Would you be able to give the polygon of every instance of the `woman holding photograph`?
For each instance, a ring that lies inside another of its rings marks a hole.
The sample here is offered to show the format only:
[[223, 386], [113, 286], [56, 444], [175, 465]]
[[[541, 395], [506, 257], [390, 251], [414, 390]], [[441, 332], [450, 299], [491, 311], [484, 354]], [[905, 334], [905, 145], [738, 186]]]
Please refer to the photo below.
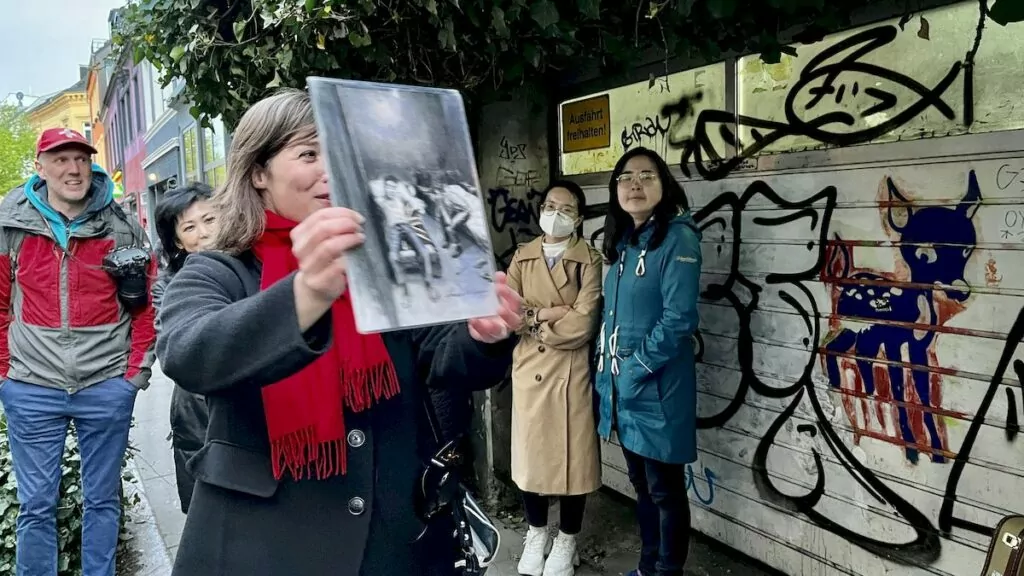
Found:
[[683, 189], [671, 174], [664, 160], [653, 151], [638, 147], [627, 152], [615, 166], [609, 186], [609, 208], [604, 227], [603, 253], [611, 267], [604, 284], [604, 307], [596, 387], [600, 400], [600, 435], [608, 439], [614, 429], [626, 460], [629, 478], [637, 493], [637, 512], [642, 544], [639, 568], [632, 576], [682, 576], [689, 546], [690, 518], [685, 465], [696, 460], [696, 386], [693, 338], [699, 323], [697, 306], [701, 263], [700, 232], [689, 213]]
[[[188, 254], [197, 252], [208, 247], [216, 232], [216, 214], [211, 199], [213, 191], [203, 183], [194, 183], [168, 191], [162, 197], [155, 214], [155, 225], [161, 245], [161, 254], [166, 266], [152, 287], [154, 308], [159, 312], [167, 285], [176, 273], [181, 269]], [[187, 462], [204, 444], [208, 419], [208, 413], [204, 397], [186, 391], [175, 385], [172, 392], [170, 412], [171, 437], [174, 460], [176, 481], [182, 513], [187, 514], [195, 482], [185, 466]]]
[[[517, 572], [530, 576], [572, 576], [579, 562], [575, 538], [582, 526], [586, 496], [602, 485], [590, 371], [590, 344], [595, 335], [600, 313], [602, 257], [583, 240], [581, 226], [586, 203], [583, 191], [575, 182], [550, 183], [545, 193], [539, 222], [544, 234], [516, 251], [508, 270], [508, 285], [522, 296], [525, 304], [525, 324], [513, 357], [512, 478], [523, 493], [525, 514], [529, 527]], [[550, 496], [558, 497], [560, 508], [560, 530], [546, 561], [544, 556], [548, 542], [548, 512]]]
[[426, 413], [428, 388], [486, 387], [501, 382], [509, 366], [513, 344], [509, 337], [520, 325], [521, 299], [498, 276], [499, 315], [454, 325], [370, 335], [357, 333], [347, 289], [344, 254], [363, 243], [362, 215], [330, 205], [328, 181], [308, 94], [288, 89], [258, 102], [241, 118], [228, 155], [228, 181], [216, 198], [222, 224], [210, 252], [191, 256], [166, 289], [157, 348], [163, 370], [183, 388], [206, 397], [210, 414], [206, 444], [188, 463], [197, 483], [172, 574], [176, 576], [362, 576], [455, 575], [452, 521], [436, 520], [425, 533], [416, 498], [424, 465], [436, 449]]

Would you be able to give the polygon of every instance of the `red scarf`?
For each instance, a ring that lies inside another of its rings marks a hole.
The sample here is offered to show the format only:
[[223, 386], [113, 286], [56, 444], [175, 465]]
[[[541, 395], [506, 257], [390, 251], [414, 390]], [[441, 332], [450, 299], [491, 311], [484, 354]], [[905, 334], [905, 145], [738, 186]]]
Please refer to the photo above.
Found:
[[[331, 308], [333, 336], [331, 347], [317, 359], [297, 373], [261, 389], [271, 448], [274, 477], [280, 480], [287, 470], [296, 480], [306, 477], [322, 479], [346, 472], [346, 431], [343, 411], [361, 412], [382, 398], [390, 398], [400, 391], [396, 371], [381, 337], [377, 335], [361, 335], [356, 330], [351, 304], [346, 292]], [[252, 248], [262, 265], [260, 289], [264, 290], [298, 269], [298, 264], [292, 252], [290, 232], [298, 224], [267, 210], [265, 231]]]

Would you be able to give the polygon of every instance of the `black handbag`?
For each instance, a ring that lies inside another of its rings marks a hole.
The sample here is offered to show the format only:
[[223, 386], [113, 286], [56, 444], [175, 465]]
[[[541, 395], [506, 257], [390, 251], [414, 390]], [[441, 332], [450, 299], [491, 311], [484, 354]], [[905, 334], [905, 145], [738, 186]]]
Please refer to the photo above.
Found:
[[478, 504], [460, 480], [458, 470], [462, 462], [462, 456], [459, 447], [463, 434], [445, 444], [429, 395], [423, 403], [435, 440], [441, 447], [424, 467], [416, 500], [417, 513], [426, 526], [418, 539], [429, 530], [433, 521], [448, 514], [454, 523], [453, 542], [457, 550], [455, 567], [461, 576], [483, 576], [496, 557], [500, 547], [500, 533], [485, 511]]

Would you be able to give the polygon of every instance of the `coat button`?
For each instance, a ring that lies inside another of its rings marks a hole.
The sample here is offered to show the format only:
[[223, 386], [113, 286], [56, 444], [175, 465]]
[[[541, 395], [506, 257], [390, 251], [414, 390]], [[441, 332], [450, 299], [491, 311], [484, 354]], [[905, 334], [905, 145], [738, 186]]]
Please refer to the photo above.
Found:
[[542, 376], [539, 374], [538, 373], [535, 377], [535, 381], [539, 382], [542, 381]]
[[357, 516], [361, 515], [365, 510], [365, 501], [360, 497], [355, 497], [350, 499], [348, 503], [348, 510], [352, 515]]
[[544, 353], [546, 350], [544, 346], [539, 346], [538, 349], [539, 352]]
[[355, 429], [348, 433], [347, 437], [347, 441], [349, 445], [353, 448], [358, 448], [362, 446], [365, 442], [366, 438], [364, 433], [361, 430]]

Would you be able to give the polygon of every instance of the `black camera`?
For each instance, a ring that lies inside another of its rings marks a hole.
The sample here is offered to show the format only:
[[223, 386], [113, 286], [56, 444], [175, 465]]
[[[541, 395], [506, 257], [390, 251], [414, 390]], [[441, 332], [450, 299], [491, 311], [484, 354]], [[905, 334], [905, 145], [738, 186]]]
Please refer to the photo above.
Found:
[[148, 272], [150, 261], [150, 254], [144, 249], [132, 246], [117, 249], [109, 253], [103, 260], [103, 268], [114, 280], [117, 287], [117, 294], [122, 303], [129, 311], [133, 312], [143, 308], [147, 305], [149, 297], [148, 282]]

